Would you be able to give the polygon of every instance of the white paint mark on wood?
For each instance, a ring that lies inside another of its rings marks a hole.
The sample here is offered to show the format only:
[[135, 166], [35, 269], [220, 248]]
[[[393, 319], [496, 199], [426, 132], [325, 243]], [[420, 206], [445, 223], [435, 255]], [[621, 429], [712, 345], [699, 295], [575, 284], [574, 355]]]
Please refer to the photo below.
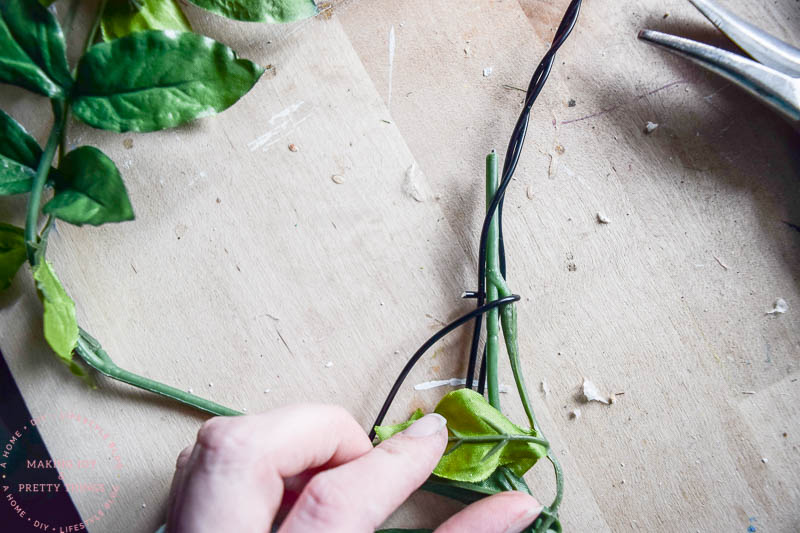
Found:
[[447, 386], [461, 386], [466, 384], [466, 380], [463, 378], [449, 378], [451, 379], [436, 380], [420, 383], [414, 386], [414, 390], [427, 390], [440, 387]]
[[393, 65], [396, 47], [396, 37], [394, 24], [390, 28], [388, 40], [388, 65], [389, 69], [388, 78], [388, 91], [387, 108], [391, 114], [392, 87], [393, 83]]
[[[270, 129], [255, 139], [249, 142], [247, 146], [252, 151], [256, 151], [260, 149], [266, 151], [283, 137], [307, 119], [311, 114], [310, 106], [301, 100], [285, 108], [271, 117], [268, 122]], [[304, 110], [304, 115], [297, 119], [297, 111]]]

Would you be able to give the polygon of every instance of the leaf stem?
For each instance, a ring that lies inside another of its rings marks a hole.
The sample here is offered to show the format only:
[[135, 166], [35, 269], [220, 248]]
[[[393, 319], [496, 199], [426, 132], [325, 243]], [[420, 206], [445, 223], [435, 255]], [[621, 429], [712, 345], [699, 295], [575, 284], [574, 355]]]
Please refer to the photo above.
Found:
[[75, 351], [87, 364], [99, 372], [114, 379], [153, 393], [173, 399], [211, 414], [222, 416], [232, 416], [241, 415], [242, 413], [176, 388], [136, 374], [121, 368], [115, 364], [98, 342], [94, 338], [81, 328], [78, 342]]
[[448, 437], [448, 442], [453, 442], [465, 444], [476, 443], [503, 442], [519, 441], [532, 443], [543, 446], [549, 449], [549, 443], [547, 440], [528, 435], [516, 434], [500, 434], [496, 435], [454, 436]]
[[38, 166], [36, 175], [33, 182], [26, 213], [25, 240], [28, 259], [31, 266], [35, 266], [37, 261], [36, 252], [39, 246], [37, 235], [37, 229], [42, 195], [56, 150], [60, 144], [66, 118], [65, 103], [61, 100], [52, 100], [54, 123]]
[[102, 17], [105, 11], [107, 3], [107, 0], [101, 0], [99, 8], [92, 27], [87, 37], [84, 47], [83, 52], [85, 54], [95, 41], [97, 33], [101, 23]]
[[[488, 400], [491, 406], [500, 411], [498, 371], [499, 334], [499, 310], [494, 308], [487, 313], [486, 366]], [[499, 234], [497, 216], [495, 213], [490, 223], [487, 241], [487, 272], [499, 269]], [[497, 167], [497, 153], [493, 150], [486, 158], [486, 197], [487, 211], [495, 196], [498, 184]], [[486, 299], [488, 303], [498, 299], [498, 291], [495, 285], [487, 282], [487, 292]]]

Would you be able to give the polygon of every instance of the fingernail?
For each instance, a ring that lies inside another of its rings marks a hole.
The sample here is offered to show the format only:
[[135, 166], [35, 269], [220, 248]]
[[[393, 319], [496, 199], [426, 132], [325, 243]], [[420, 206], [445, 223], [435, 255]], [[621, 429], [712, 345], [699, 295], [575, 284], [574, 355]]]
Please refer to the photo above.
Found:
[[513, 523], [509, 527], [504, 533], [520, 533], [526, 529], [539, 515], [543, 508], [541, 505], [537, 505], [528, 510], [525, 514], [521, 516]]
[[436, 413], [431, 413], [419, 419], [401, 433], [404, 435], [412, 437], [427, 437], [438, 433], [446, 424], [446, 419], [442, 416]]

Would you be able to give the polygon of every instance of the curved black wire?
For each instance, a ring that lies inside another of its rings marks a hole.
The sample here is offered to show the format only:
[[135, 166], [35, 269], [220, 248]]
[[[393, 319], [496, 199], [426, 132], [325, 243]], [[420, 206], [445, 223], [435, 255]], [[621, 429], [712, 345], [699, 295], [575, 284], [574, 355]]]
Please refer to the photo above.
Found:
[[371, 440], [375, 437], [375, 427], [381, 424], [403, 382], [414, 366], [427, 350], [442, 338], [460, 326], [481, 315], [497, 307], [520, 300], [520, 295], [513, 294], [513, 295], [482, 305], [460, 317], [445, 326], [432, 336], [418, 349], [405, 366], [396, 380], [385, 401], [371, 429], [369, 436]]
[[[564, 43], [576, 24], [582, 0], [572, 0], [557, 30], [550, 48], [539, 64], [530, 81], [526, 95], [525, 105], [512, 133], [504, 162], [501, 182], [495, 195], [487, 210], [482, 227], [479, 250], [478, 273], [479, 291], [464, 293], [477, 299], [476, 309], [460, 317], [437, 332], [422, 345], [406, 364], [391, 389], [370, 431], [370, 439], [374, 439], [375, 435], [374, 427], [381, 424], [399, 390], [410, 371], [432, 345], [455, 329], [471, 320], [475, 320], [466, 381], [466, 386], [472, 389], [483, 315], [490, 310], [520, 300], [520, 296], [515, 294], [485, 304], [486, 247], [489, 224], [493, 216], [497, 213], [499, 240], [500, 272], [506, 277], [506, 262], [502, 223], [504, 195], [518, 163], [528, 126], [528, 122], [532, 106], [542, 89], [551, 71], [557, 51]], [[484, 348], [479, 381], [479, 392], [484, 393], [486, 370]]]
[[[550, 48], [539, 64], [530, 81], [526, 96], [525, 104], [516, 124], [509, 143], [504, 162], [501, 182], [484, 218], [479, 247], [477, 306], [480, 307], [485, 302], [486, 248], [487, 238], [490, 222], [495, 213], [498, 212], [499, 248], [501, 274], [505, 277], [506, 273], [505, 248], [502, 229], [502, 209], [505, 191], [510, 182], [518, 163], [528, 126], [531, 108], [544, 86], [552, 69], [556, 53], [571, 33], [577, 21], [582, 0], [572, 0], [557, 30]], [[478, 352], [482, 322], [482, 315], [478, 315], [475, 319], [465, 386], [472, 389]], [[485, 350], [481, 366], [481, 375], [485, 375]], [[478, 385], [479, 392], [483, 392], [484, 382], [482, 378]]]

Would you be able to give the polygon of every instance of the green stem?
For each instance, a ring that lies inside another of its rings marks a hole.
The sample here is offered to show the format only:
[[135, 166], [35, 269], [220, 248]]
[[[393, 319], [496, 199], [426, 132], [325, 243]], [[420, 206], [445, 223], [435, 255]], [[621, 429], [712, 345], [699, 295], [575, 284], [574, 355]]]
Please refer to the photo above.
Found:
[[232, 416], [241, 415], [242, 413], [176, 388], [133, 373], [117, 366], [94, 338], [82, 329], [80, 329], [80, 335], [75, 352], [90, 366], [104, 375], [147, 391], [176, 400], [193, 407], [214, 415], [225, 416]]
[[448, 442], [465, 443], [463, 444], [476, 443], [500, 442], [507, 441], [518, 441], [527, 442], [543, 446], [549, 449], [549, 443], [547, 440], [527, 435], [516, 435], [502, 434], [500, 435], [487, 435], [465, 436], [452, 436], [448, 438]]
[[[495, 308], [487, 313], [486, 367], [488, 402], [499, 411], [500, 407], [498, 371], [499, 336], [499, 310]], [[499, 231], [496, 213], [491, 219], [488, 231], [486, 249], [487, 272], [499, 269]], [[497, 168], [497, 153], [493, 150], [486, 158], [486, 198], [487, 210], [495, 196], [498, 185]], [[497, 288], [491, 283], [486, 282], [487, 289], [486, 302], [490, 303], [498, 298]]]
[[27, 208], [25, 230], [25, 238], [28, 260], [31, 266], [35, 266], [37, 261], [36, 252], [39, 246], [37, 235], [37, 230], [42, 193], [45, 186], [56, 150], [60, 143], [66, 117], [64, 101], [54, 100], [52, 102], [54, 117], [54, 123], [39, 163], [32, 187]]
[[563, 475], [563, 471], [560, 463], [550, 450], [547, 456], [553, 466], [556, 480], [556, 496], [550, 507], [550, 508], [555, 514], [559, 507], [563, 497], [564, 486]]
[[94, 42], [101, 23], [102, 17], [106, 8], [107, 0], [101, 0], [99, 8], [92, 27], [87, 37], [84, 47], [84, 55]]

